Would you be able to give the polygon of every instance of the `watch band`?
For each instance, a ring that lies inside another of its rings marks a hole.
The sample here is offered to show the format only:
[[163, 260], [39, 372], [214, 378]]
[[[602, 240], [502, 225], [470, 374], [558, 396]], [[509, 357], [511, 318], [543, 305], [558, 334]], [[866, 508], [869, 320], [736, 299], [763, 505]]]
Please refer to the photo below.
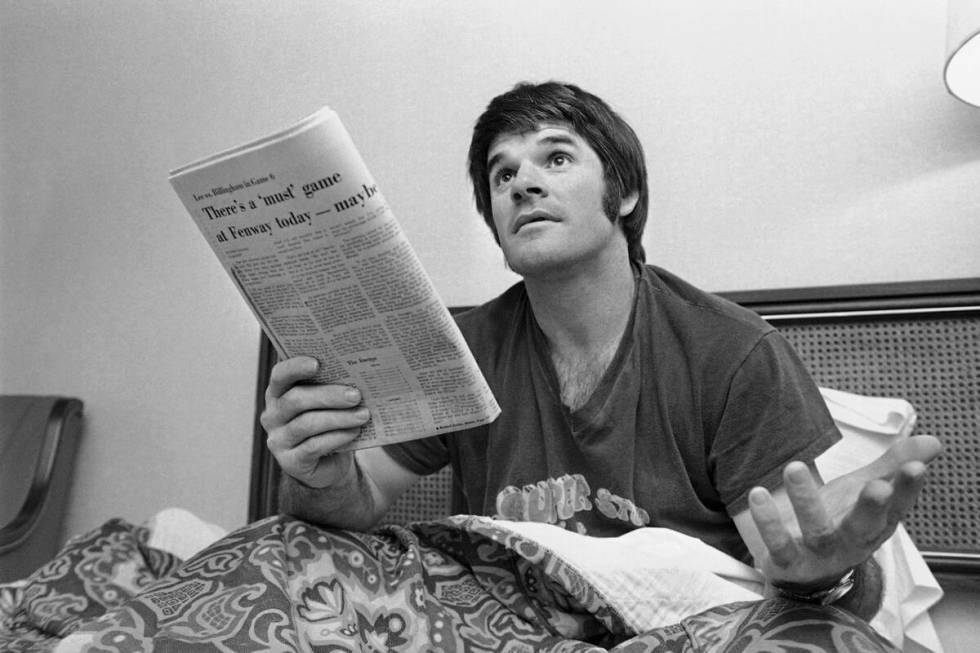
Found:
[[816, 604], [824, 606], [832, 604], [843, 598], [846, 594], [852, 590], [856, 582], [856, 569], [851, 569], [830, 587], [810, 592], [798, 592], [777, 586], [774, 586], [778, 596], [800, 602]]

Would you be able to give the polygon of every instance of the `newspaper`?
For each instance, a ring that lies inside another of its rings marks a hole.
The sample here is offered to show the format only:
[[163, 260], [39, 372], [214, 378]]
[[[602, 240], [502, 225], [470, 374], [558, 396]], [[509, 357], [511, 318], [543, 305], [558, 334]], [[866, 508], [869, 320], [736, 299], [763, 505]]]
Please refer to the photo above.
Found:
[[373, 418], [346, 449], [358, 449], [420, 438], [488, 423], [501, 412], [458, 328], [437, 293], [337, 114], [326, 106], [290, 128], [170, 171], [169, 181], [252, 310], [281, 358], [308, 354], [321, 362], [317, 382], [353, 385], [359, 388]]

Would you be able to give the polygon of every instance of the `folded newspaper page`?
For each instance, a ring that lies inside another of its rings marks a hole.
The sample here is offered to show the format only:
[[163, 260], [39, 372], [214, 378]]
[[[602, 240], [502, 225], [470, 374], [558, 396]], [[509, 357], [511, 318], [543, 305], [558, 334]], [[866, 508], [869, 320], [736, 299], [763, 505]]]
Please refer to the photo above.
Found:
[[439, 297], [336, 112], [325, 107], [290, 128], [171, 171], [168, 180], [251, 308], [281, 358], [308, 355], [320, 360], [317, 382], [346, 384], [358, 387], [373, 417], [347, 449], [357, 449], [426, 437], [488, 423], [501, 411], [454, 321]]

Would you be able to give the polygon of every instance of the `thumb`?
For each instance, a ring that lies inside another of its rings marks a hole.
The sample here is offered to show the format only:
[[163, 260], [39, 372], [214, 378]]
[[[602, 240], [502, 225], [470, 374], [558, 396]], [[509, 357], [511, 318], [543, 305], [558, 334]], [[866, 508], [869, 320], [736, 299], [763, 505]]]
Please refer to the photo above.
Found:
[[927, 464], [939, 456], [943, 450], [943, 445], [936, 437], [929, 435], [917, 435], [902, 440], [894, 444], [877, 459], [861, 470], [867, 479], [890, 478], [906, 463], [918, 461]]

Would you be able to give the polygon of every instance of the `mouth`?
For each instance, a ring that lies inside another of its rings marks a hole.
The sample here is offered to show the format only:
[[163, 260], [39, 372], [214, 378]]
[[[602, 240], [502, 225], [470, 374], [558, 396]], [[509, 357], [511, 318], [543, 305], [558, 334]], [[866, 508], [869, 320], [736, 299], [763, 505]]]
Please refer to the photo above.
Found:
[[519, 215], [516, 221], [514, 222], [513, 233], [518, 233], [525, 225], [541, 222], [556, 222], [559, 220], [548, 212], [538, 209], [533, 211]]

